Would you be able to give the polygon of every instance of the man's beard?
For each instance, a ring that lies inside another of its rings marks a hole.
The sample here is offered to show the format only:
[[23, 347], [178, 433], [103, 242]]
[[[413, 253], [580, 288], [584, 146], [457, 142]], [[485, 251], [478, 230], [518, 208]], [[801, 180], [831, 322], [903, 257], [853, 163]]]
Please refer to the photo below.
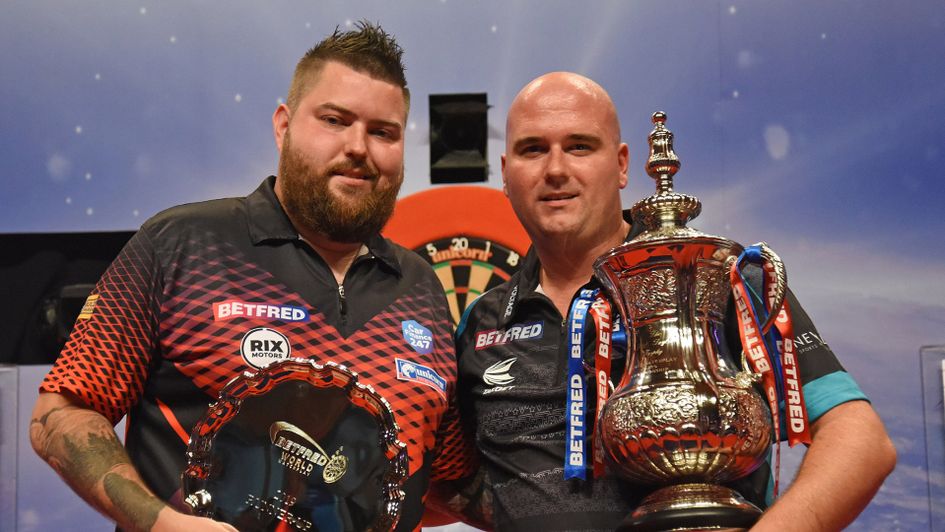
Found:
[[378, 180], [378, 170], [365, 160], [350, 160], [330, 166], [321, 172], [311, 166], [292, 146], [288, 132], [286, 134], [279, 164], [283, 206], [294, 221], [337, 242], [364, 242], [382, 229], [392, 214], [402, 180], [402, 172], [399, 180], [386, 187], [379, 183], [375, 188], [357, 197], [339, 198], [329, 190], [329, 182], [333, 174], [359, 168], [366, 179]]

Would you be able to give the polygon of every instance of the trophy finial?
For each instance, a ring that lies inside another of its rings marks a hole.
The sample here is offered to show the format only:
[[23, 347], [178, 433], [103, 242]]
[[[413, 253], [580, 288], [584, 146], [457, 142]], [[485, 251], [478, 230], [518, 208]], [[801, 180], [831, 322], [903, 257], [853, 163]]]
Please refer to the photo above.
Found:
[[649, 137], [650, 155], [647, 161], [646, 169], [651, 178], [657, 181], [657, 194], [665, 194], [671, 192], [673, 188], [673, 177], [679, 169], [681, 164], [673, 149], [673, 133], [664, 126], [668, 116], [662, 111], [658, 111], [652, 114], [652, 121], [655, 126]]
[[661, 230], [671, 231], [685, 227], [686, 223], [697, 216], [701, 210], [701, 204], [695, 197], [673, 192], [673, 178], [679, 169], [681, 164], [673, 148], [674, 134], [664, 126], [668, 116], [662, 111], [657, 111], [651, 116], [654, 127], [648, 137], [650, 152], [646, 165], [647, 174], [656, 181], [656, 193], [638, 202], [631, 210], [633, 217], [641, 221], [648, 230]]

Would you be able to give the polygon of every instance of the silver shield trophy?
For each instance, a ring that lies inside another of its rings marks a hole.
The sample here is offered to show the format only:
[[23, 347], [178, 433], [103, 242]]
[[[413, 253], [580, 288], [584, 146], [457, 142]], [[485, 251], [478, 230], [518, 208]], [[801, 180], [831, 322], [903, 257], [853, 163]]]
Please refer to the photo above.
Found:
[[[606, 403], [598, 421], [599, 436], [608, 461], [618, 474], [633, 482], [658, 486], [621, 525], [622, 530], [696, 530], [750, 527], [762, 511], [722, 484], [748, 475], [762, 464], [772, 439], [772, 424], [766, 400], [754, 388], [755, 375], [740, 370], [724, 341], [723, 320], [731, 291], [728, 270], [744, 249], [738, 243], [686, 227], [687, 222], [698, 215], [702, 206], [697, 198], [673, 192], [673, 177], [681, 165], [673, 149], [673, 134], [665, 128], [666, 114], [657, 111], [653, 116], [647, 172], [657, 183], [657, 192], [632, 206], [633, 221], [643, 223], [646, 231], [597, 259], [594, 269], [628, 326], [629, 346], [625, 377]], [[779, 308], [787, 287], [782, 263], [766, 246], [761, 247], [778, 274], [774, 308]]]
[[193, 428], [187, 452], [188, 465], [181, 477], [185, 504], [196, 514], [231, 523], [242, 531], [333, 531], [392, 530], [398, 521], [404, 496], [402, 486], [407, 474], [407, 447], [397, 439], [398, 428], [389, 404], [370, 386], [359, 383], [356, 373], [331, 362], [321, 365], [309, 360], [287, 359], [255, 371], [248, 371], [233, 379], [220, 392], [219, 399]]

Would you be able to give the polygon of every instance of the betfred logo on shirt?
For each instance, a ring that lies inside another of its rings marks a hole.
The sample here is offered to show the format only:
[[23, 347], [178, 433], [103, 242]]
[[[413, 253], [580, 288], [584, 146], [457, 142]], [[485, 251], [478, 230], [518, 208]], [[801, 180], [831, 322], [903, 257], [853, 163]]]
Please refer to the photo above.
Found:
[[264, 303], [255, 303], [236, 300], [229, 300], [223, 302], [213, 303], [214, 321], [224, 321], [239, 317], [277, 320], [285, 322], [300, 322], [309, 321], [310, 317], [307, 308], [284, 305], [272, 305]]
[[543, 322], [533, 322], [524, 324], [515, 324], [504, 330], [492, 330], [480, 331], [476, 336], [476, 350], [484, 349], [492, 346], [505, 344], [512, 341], [537, 339], [542, 337], [543, 333]]
[[264, 327], [260, 327], [251, 330], [245, 334], [240, 343], [240, 353], [247, 364], [257, 369], [261, 369], [272, 363], [289, 358], [291, 353], [291, 344], [286, 336], [278, 331]]

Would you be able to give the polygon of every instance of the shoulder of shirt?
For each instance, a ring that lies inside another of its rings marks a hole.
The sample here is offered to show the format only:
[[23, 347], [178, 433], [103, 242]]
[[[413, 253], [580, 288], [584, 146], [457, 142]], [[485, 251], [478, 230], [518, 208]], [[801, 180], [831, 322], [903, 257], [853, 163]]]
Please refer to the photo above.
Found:
[[420, 256], [415, 252], [395, 242], [389, 238], [382, 236], [382, 241], [387, 250], [402, 264], [409, 267], [421, 267], [425, 269], [432, 269], [432, 267]]
[[164, 210], [154, 215], [142, 224], [141, 230], [156, 235], [168, 230], [184, 230], [188, 228], [214, 226], [218, 224], [233, 224], [235, 216], [246, 213], [245, 198], [222, 198], [178, 205]]
[[[382, 260], [386, 257], [395, 260], [398, 267], [404, 276], [410, 277], [415, 275], [424, 278], [431, 278], [436, 279], [436, 275], [431, 265], [417, 253], [397, 243], [386, 237], [383, 237], [376, 241], [380, 246], [376, 249], [371, 249], [372, 253], [379, 256]], [[369, 248], [371, 248], [371, 242], [368, 242]]]

